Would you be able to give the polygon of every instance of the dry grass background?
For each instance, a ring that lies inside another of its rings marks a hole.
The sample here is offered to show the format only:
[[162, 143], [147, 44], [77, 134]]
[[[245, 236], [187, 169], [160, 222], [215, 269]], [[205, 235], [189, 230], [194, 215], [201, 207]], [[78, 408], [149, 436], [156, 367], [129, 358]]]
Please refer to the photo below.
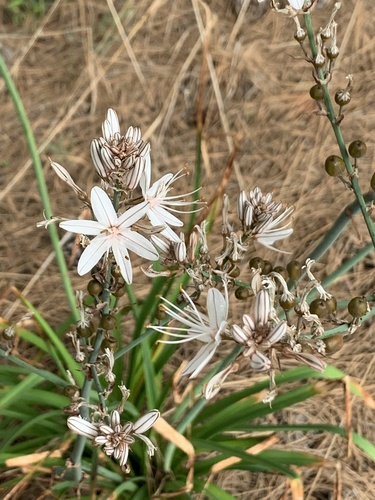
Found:
[[[14, 28], [4, 11], [0, 38], [1, 48], [23, 100], [39, 146], [55, 214], [75, 218], [81, 206], [66, 186], [60, 182], [49, 167], [48, 156], [64, 165], [83, 189], [89, 191], [97, 180], [89, 156], [89, 141], [100, 134], [100, 127], [108, 106], [117, 109], [124, 130], [130, 124], [139, 126], [152, 145], [154, 176], [176, 170], [185, 164], [194, 169], [196, 97], [203, 57], [202, 40], [206, 40], [208, 63], [204, 77], [205, 122], [203, 135], [204, 193], [208, 199], [214, 193], [234, 145], [238, 147], [235, 166], [226, 191], [234, 201], [239, 188], [249, 189], [258, 184], [263, 191], [273, 191], [276, 198], [295, 206], [294, 235], [282, 245], [300, 259], [306, 257], [352, 197], [340, 183], [326, 176], [323, 167], [325, 156], [339, 152], [327, 120], [314, 114], [314, 105], [307, 92], [312, 84], [311, 69], [300, 57], [298, 46], [293, 38], [294, 26], [291, 20], [264, 10], [255, 0], [245, 2], [250, 7], [236, 13], [230, 0], [208, 0], [204, 7], [195, 0], [130, 0], [125, 2], [108, 0], [55, 0], [42, 20], [28, 19], [22, 27]], [[42, 217], [39, 196], [25, 141], [9, 95], [0, 82], [1, 105], [0, 252], [1, 314], [15, 319], [23, 313], [8, 290], [10, 286], [25, 289], [28, 297], [54, 325], [58, 323], [67, 311], [55, 264], [43, 266], [51, 251], [47, 232], [34, 226]], [[341, 56], [336, 67], [332, 89], [344, 86], [347, 73], [355, 74], [353, 98], [342, 126], [347, 141], [362, 138], [367, 142], [369, 151], [360, 165], [360, 180], [364, 190], [368, 189], [374, 152], [372, 132], [375, 126], [374, 85], [375, 3], [364, 0], [345, 0], [337, 18]], [[320, 455], [339, 459], [342, 468], [343, 499], [375, 499], [375, 468], [357, 449], [350, 461], [345, 461], [345, 441], [329, 435], [301, 436], [287, 436], [297, 449], [314, 448]], [[335, 357], [334, 363], [375, 394], [373, 326], [368, 325], [358, 331]], [[226, 473], [218, 479], [218, 483], [232, 489], [240, 499], [273, 499], [282, 497], [285, 485], [281, 479], [247, 473]], [[344, 421], [343, 390], [336, 388], [329, 397], [319, 398], [291, 409], [281, 417], [287, 421], [337, 423]], [[369, 241], [364, 224], [358, 215], [317, 267], [322, 278]], [[349, 274], [341, 278], [333, 290], [339, 298], [372, 293], [374, 288], [374, 257], [369, 257]], [[306, 500], [329, 499], [334, 488], [334, 468], [304, 472]], [[359, 402], [354, 402], [354, 429], [375, 442], [374, 416]], [[315, 27], [322, 26], [329, 15], [329, 7], [315, 11]], [[288, 256], [267, 253], [267, 257], [282, 265], [288, 261]], [[84, 286], [85, 281], [72, 273], [73, 284]]]

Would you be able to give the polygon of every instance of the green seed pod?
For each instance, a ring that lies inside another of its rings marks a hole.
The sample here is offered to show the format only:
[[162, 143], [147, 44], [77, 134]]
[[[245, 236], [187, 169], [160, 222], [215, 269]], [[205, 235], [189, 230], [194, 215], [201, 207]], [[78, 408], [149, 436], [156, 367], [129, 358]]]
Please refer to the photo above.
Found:
[[324, 88], [317, 84], [313, 86], [312, 86], [309, 91], [311, 98], [317, 101], [323, 100], [324, 98]]
[[63, 388], [63, 394], [67, 397], [69, 398], [79, 395], [79, 388], [76, 386], [72, 385], [68, 385]]
[[327, 309], [326, 302], [322, 299], [316, 299], [311, 302], [309, 309], [310, 307], [310, 313], [318, 316], [318, 318], [323, 318], [327, 315], [328, 311]]
[[11, 328], [5, 328], [1, 333], [2, 338], [6, 341], [9, 341], [13, 339], [14, 337], [14, 330]]
[[335, 47], [331, 47], [327, 48], [326, 53], [328, 59], [332, 60], [336, 59], [339, 55], [339, 51], [338, 47], [334, 46]]
[[301, 275], [301, 267], [302, 267], [299, 261], [297, 260], [293, 260], [288, 263], [286, 268], [290, 279], [295, 281], [299, 279]]
[[365, 155], [367, 151], [367, 147], [365, 143], [361, 140], [354, 140], [349, 146], [348, 150], [350, 155], [354, 158], [359, 158]]
[[95, 279], [93, 279], [89, 281], [87, 287], [88, 292], [91, 296], [95, 296], [100, 295], [103, 289], [103, 287], [101, 283]]
[[279, 274], [286, 280], [288, 279], [288, 273], [284, 266], [275, 266], [277, 267], [273, 268], [273, 272], [277, 272]]
[[111, 336], [107, 337], [105, 337], [102, 343], [102, 345], [101, 347], [103, 351], [107, 348], [111, 351], [113, 352], [117, 350], [118, 344], [118, 343], [115, 337]]
[[294, 310], [297, 315], [297, 316], [302, 317], [303, 315], [303, 314], [300, 308], [300, 304], [299, 303], [295, 305]]
[[344, 160], [340, 157], [335, 155], [330, 155], [325, 161], [325, 169], [328, 174], [329, 175], [333, 177], [337, 176], [342, 175], [345, 173], [345, 164]]
[[256, 269], [260, 269], [263, 270], [264, 265], [264, 261], [262, 258], [258, 257], [252, 257], [254, 258], [250, 259], [249, 264], [250, 269], [252, 268]]
[[114, 329], [117, 325], [117, 323], [116, 319], [113, 315], [109, 314], [103, 314], [100, 320], [100, 327], [105, 330], [110, 330]]
[[334, 335], [323, 340], [326, 347], [326, 351], [328, 354], [332, 354], [338, 351], [342, 348], [344, 344], [344, 340], [342, 335]]
[[343, 106], [347, 105], [350, 102], [351, 98], [350, 91], [341, 89], [337, 91], [335, 95], [335, 101], [338, 105]]
[[118, 265], [113, 265], [111, 269], [111, 275], [115, 278], [120, 278], [122, 276], [121, 271]]
[[331, 297], [324, 302], [326, 302], [326, 306], [329, 313], [332, 313], [336, 312], [337, 308], [337, 301], [335, 297], [333, 296]]
[[264, 265], [262, 269], [262, 274], [267, 275], [271, 272], [272, 272], [273, 267], [270, 261], [266, 260], [264, 260]]
[[235, 295], [236, 299], [241, 300], [246, 300], [250, 295], [250, 290], [244, 287], [237, 287], [235, 291]]
[[121, 278], [119, 278], [116, 284], [116, 287], [112, 294], [113, 295], [118, 298], [124, 296], [126, 291], [125, 284], [124, 280]]
[[371, 178], [370, 185], [372, 190], [375, 191], [375, 173], [374, 173]]
[[298, 28], [294, 35], [295, 40], [301, 43], [302, 42], [303, 42], [306, 37], [306, 32], [302, 28]]
[[356, 297], [352, 299], [351, 300], [348, 305], [348, 311], [354, 318], [358, 318], [364, 316], [367, 311], [367, 302], [364, 296], [360, 297]]
[[88, 338], [92, 336], [95, 330], [95, 327], [93, 323], [91, 321], [88, 326], [84, 327], [80, 326], [77, 326], [76, 330], [78, 336], [84, 338]]
[[229, 276], [233, 278], [237, 278], [240, 275], [241, 271], [240, 267], [236, 265], [232, 269], [229, 273]]
[[295, 299], [288, 300], [284, 300], [280, 299], [279, 302], [280, 306], [286, 311], [293, 309], [296, 304], [296, 303]]
[[322, 54], [318, 54], [315, 58], [314, 63], [315, 68], [319, 69], [324, 67], [326, 62], [325, 59], [325, 58]]

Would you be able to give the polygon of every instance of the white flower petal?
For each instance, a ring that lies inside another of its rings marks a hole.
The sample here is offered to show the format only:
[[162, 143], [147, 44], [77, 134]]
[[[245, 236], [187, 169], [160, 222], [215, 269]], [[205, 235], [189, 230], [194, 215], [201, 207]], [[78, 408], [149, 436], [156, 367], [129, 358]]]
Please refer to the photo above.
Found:
[[59, 226], [67, 231], [73, 232], [78, 234], [91, 235], [95, 236], [100, 234], [103, 230], [103, 226], [99, 222], [91, 220], [69, 220], [60, 222]]
[[87, 421], [80, 417], [76, 416], [72, 416], [67, 419], [67, 425], [69, 429], [78, 434], [91, 439], [95, 438], [98, 434], [98, 430], [97, 425]]
[[155, 409], [150, 411], [146, 414], [141, 417], [134, 423], [133, 428], [133, 432], [137, 434], [141, 434], [145, 432], [154, 425], [154, 424], [158, 419], [160, 416], [160, 412]]
[[217, 344], [215, 342], [211, 342], [201, 347], [201, 348], [196, 355], [188, 364], [183, 371], [181, 376], [190, 375], [190, 379], [195, 378], [205, 366], [206, 366], [213, 356], [217, 348]]
[[207, 311], [209, 319], [210, 325], [220, 328], [221, 323], [227, 319], [228, 311], [227, 305], [227, 301], [221, 293], [215, 288], [209, 288], [207, 295]]
[[251, 357], [251, 359], [250, 363], [253, 369], [259, 371], [266, 371], [270, 369], [271, 367], [271, 362], [268, 357], [267, 357], [262, 353], [260, 351], [256, 351]]
[[108, 237], [99, 235], [92, 240], [90, 244], [83, 252], [78, 262], [77, 271], [79, 275], [83, 275], [90, 271], [97, 263], [104, 254], [108, 251], [109, 247], [109, 242]]
[[176, 227], [183, 227], [183, 222], [160, 205], [155, 205], [150, 208], [148, 212], [148, 216], [150, 220], [153, 225], [162, 225], [167, 224]]
[[245, 326], [251, 331], [255, 331], [256, 327], [255, 323], [251, 316], [247, 314], [244, 314], [242, 319], [243, 319], [244, 326]]
[[232, 336], [235, 341], [236, 342], [243, 345], [247, 345], [248, 341], [250, 340], [248, 336], [244, 330], [234, 323], [232, 326]]
[[271, 303], [269, 295], [266, 290], [260, 290], [256, 297], [254, 314], [255, 318], [256, 325], [265, 325], [268, 321], [271, 307]]
[[106, 227], [116, 226], [118, 221], [116, 212], [110, 199], [108, 195], [102, 189], [95, 185], [91, 192], [91, 201], [92, 209], [96, 219]]
[[132, 282], [132, 268], [128, 252], [125, 246], [117, 245], [113, 244], [112, 249], [116, 262], [120, 269], [122, 275], [126, 283], [131, 284]]
[[131, 226], [140, 220], [145, 214], [147, 210], [147, 202], [143, 202], [130, 208], [119, 217], [117, 223], [120, 230], [127, 228]]
[[126, 246], [130, 250], [140, 256], [146, 259], [151, 261], [158, 260], [159, 256], [155, 248], [145, 237], [134, 231], [129, 229], [123, 231], [123, 234], [119, 235], [119, 239], [121, 246]]
[[287, 328], [287, 324], [286, 321], [282, 321], [275, 327], [271, 330], [267, 337], [266, 336], [265, 342], [269, 342], [272, 345], [276, 343], [282, 339], [285, 336]]
[[302, 9], [304, 5], [304, 1], [306, 0], [288, 0], [290, 5], [294, 8], [297, 9]]
[[204, 389], [204, 397], [208, 400], [213, 398], [220, 390], [222, 385], [230, 374], [237, 371], [239, 366], [238, 364], [233, 362], [227, 367], [212, 377]]

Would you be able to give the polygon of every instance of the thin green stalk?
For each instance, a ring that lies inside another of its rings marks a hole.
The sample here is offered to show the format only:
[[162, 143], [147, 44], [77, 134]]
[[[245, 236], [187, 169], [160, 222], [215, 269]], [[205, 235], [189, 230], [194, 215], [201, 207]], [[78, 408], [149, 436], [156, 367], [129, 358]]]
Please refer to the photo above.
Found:
[[[3, 58], [0, 54], [0, 73], [3, 78], [11, 97], [21, 123], [32, 161], [45, 215], [48, 220], [52, 216], [52, 212], [40, 157], [37, 148], [33, 132], [24, 107], [20, 96]], [[49, 224], [48, 229], [51, 241], [55, 254], [67, 300], [75, 320], [79, 321], [79, 313], [77, 309], [74, 291], [70, 281], [68, 271], [58, 235], [57, 229], [53, 224]]]
[[[319, 79], [323, 82], [322, 87], [324, 90], [324, 101], [327, 109], [328, 117], [335, 135], [337, 143], [339, 147], [342, 158], [345, 163], [347, 171], [351, 179], [351, 184], [355, 195], [357, 199], [370, 236], [375, 249], [375, 229], [367, 209], [366, 203], [362, 194], [356, 174], [351, 162], [342, 134], [341, 128], [337, 122], [336, 117], [327, 83], [325, 83], [325, 76], [322, 69], [316, 69]], [[308, 35], [309, 42], [314, 60], [318, 52], [315, 41], [313, 28], [312, 25], [311, 14], [307, 13], [304, 17], [306, 30]]]

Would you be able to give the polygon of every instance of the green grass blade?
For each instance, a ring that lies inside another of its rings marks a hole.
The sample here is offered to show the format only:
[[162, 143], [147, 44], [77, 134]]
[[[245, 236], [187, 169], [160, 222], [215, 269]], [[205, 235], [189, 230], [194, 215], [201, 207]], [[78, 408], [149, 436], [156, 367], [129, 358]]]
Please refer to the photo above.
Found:
[[[24, 107], [22, 101], [2, 56], [0, 54], [0, 73], [10, 94], [23, 129], [24, 134], [32, 160], [44, 211], [47, 220], [52, 216], [52, 212], [43, 170], [37, 148], [33, 132]], [[64, 255], [61, 247], [57, 230], [54, 224], [50, 224], [48, 228], [49, 233], [56, 258], [68, 303], [70, 307], [75, 320], [79, 321], [79, 313], [77, 309], [74, 291], [69, 278], [69, 273], [66, 264]]]

